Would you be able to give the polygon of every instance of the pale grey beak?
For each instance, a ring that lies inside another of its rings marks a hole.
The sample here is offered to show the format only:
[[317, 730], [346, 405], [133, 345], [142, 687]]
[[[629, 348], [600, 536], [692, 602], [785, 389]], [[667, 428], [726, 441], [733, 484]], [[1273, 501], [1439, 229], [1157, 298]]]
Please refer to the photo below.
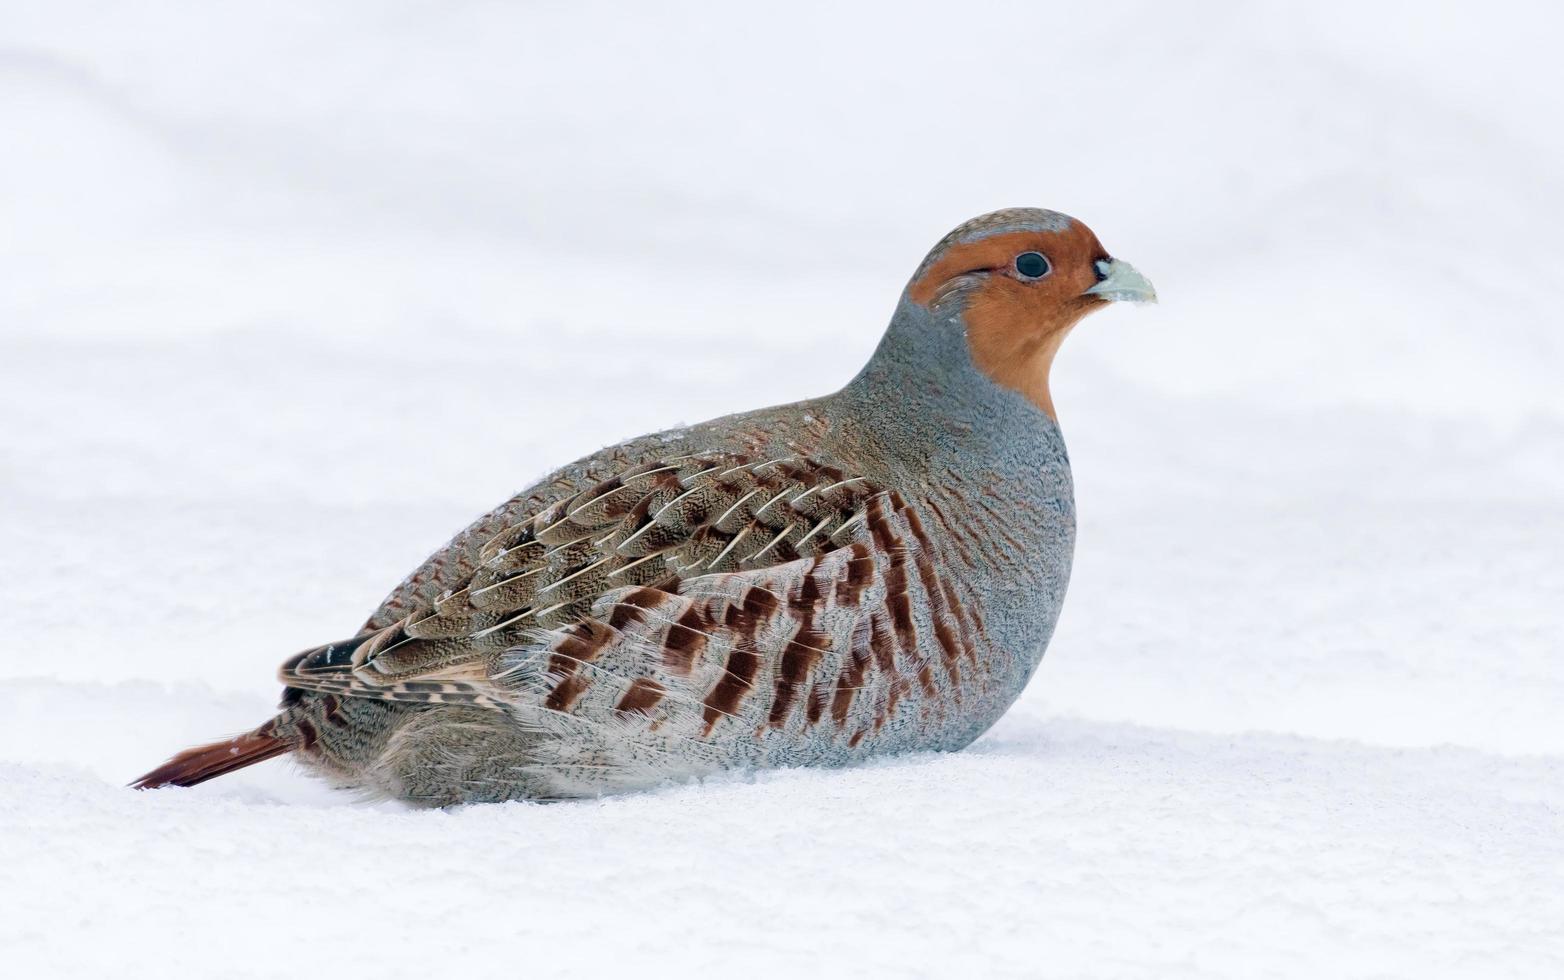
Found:
[[1158, 302], [1153, 285], [1129, 263], [1116, 259], [1097, 260], [1095, 267], [1102, 280], [1087, 290], [1085, 294], [1098, 296], [1105, 300], [1150, 303]]

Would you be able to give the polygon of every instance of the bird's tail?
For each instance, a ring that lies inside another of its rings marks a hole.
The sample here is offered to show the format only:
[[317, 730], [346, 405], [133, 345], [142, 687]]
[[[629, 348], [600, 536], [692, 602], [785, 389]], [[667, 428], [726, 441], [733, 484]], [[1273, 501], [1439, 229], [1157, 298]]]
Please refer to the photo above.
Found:
[[138, 789], [153, 789], [168, 785], [191, 786], [291, 751], [292, 743], [274, 735], [275, 723], [269, 722], [255, 730], [227, 740], [185, 750], [136, 780], [131, 786]]
[[[153, 789], [165, 786], [192, 786], [298, 749], [320, 762], [320, 737], [324, 730], [354, 726], [355, 712], [342, 706], [342, 695], [355, 692], [353, 653], [369, 640], [383, 637], [392, 631], [381, 629], [364, 633], [352, 639], [307, 650], [288, 660], [279, 672], [285, 685], [279, 714], [253, 730], [230, 739], [186, 749], [129, 785], [137, 789]], [[438, 700], [434, 694], [417, 695], [422, 702]]]

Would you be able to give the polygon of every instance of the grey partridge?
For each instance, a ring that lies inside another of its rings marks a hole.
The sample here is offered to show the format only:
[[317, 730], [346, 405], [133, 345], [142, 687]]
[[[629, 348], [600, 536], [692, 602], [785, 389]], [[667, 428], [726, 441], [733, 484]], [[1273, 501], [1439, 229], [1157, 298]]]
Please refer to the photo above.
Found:
[[1153, 301], [1152, 286], [1127, 263], [1110, 257], [1086, 225], [1054, 211], [1012, 208], [975, 218], [944, 237], [917, 268], [874, 355], [858, 375], [835, 394], [632, 439], [573, 462], [529, 487], [461, 532], [395, 589], [354, 637], [299, 653], [283, 664], [281, 711], [249, 734], [178, 754], [135, 786], [191, 785], [285, 752], [337, 784], [425, 805], [577, 797], [638, 789], [727, 769], [846, 764], [885, 752], [961, 749], [990, 727], [1022, 692], [1052, 636], [1071, 570], [1076, 521], [1070, 467], [1049, 391], [1049, 372], [1060, 343], [1079, 319], [1110, 300]]

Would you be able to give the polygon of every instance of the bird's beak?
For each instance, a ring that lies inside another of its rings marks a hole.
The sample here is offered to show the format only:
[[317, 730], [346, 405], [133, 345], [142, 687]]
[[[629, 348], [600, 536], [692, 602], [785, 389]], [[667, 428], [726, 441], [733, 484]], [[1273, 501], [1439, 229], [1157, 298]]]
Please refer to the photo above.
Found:
[[1094, 295], [1108, 301], [1124, 301], [1146, 303], [1157, 303], [1156, 292], [1151, 283], [1131, 265], [1123, 260], [1111, 259], [1097, 260], [1095, 267], [1100, 279], [1095, 285], [1085, 291], [1087, 295]]

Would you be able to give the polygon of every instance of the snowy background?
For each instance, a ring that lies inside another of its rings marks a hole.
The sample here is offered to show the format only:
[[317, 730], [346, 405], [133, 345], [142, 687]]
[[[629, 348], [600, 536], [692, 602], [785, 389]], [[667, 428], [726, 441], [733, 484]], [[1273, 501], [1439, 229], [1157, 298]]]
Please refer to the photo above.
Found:
[[[0, 591], [0, 944], [11, 976], [587, 976], [604, 969], [644, 976], [1499, 976], [1564, 976], [1564, 246], [1558, 14], [1541, 4], [1081, 4], [822, 6], [356, 3], [2, 3], [0, 7]], [[1081, 523], [1075, 575], [1055, 642], [1024, 700], [968, 753], [894, 759], [849, 772], [781, 772], [596, 802], [416, 811], [343, 799], [276, 761], [192, 790], [136, 794], [122, 785], [177, 749], [252, 726], [270, 712], [281, 658], [354, 628], [402, 575], [469, 520], [558, 463], [634, 433], [824, 391], [850, 378], [873, 346], [905, 279], [936, 238], [971, 214], [1022, 203], [1075, 213], [1159, 286], [1161, 307], [1102, 312], [1074, 334], [1055, 371], [1055, 394], [1074, 461]]]

